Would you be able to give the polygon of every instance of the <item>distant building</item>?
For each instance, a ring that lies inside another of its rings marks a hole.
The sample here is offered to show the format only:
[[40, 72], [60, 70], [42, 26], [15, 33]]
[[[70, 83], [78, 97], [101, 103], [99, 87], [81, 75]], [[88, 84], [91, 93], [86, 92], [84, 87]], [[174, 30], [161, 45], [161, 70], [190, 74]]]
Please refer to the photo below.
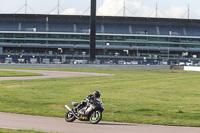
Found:
[[[131, 58], [137, 59], [139, 58], [144, 59], [148, 58], [159, 59], [165, 58], [172, 59], [193, 58], [197, 59], [200, 58], [200, 20], [184, 19], [158, 18], [132, 17], [101, 16], [97, 16], [97, 26], [96, 30], [97, 34], [96, 39], [97, 58], [108, 59], [112, 58], [118, 60], [127, 60]], [[47, 56], [59, 56], [60, 60], [66, 60], [74, 58], [83, 59], [87, 59], [89, 52], [89, 22], [90, 16], [70, 15], [47, 15], [25, 14], [0, 14], [0, 55], [0, 59], [6, 58], [2, 55], [22, 55], [28, 59], [29, 61], [33, 54], [39, 60], [39, 58], [44, 58]], [[157, 60], [152, 62], [158, 62]]]

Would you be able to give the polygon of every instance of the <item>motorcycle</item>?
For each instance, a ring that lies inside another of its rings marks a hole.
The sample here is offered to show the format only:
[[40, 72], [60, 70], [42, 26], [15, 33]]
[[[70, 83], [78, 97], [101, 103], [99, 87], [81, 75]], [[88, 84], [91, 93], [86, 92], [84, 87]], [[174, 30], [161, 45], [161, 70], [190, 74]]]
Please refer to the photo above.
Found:
[[[95, 104], [88, 103], [90, 102], [86, 99], [86, 106], [80, 109], [78, 109], [75, 111], [67, 105], [64, 106], [68, 109], [66, 110], [68, 110], [65, 116], [65, 120], [68, 122], [72, 122], [77, 119], [81, 121], [90, 121], [91, 124], [96, 124], [101, 121], [102, 117], [102, 113], [104, 110], [103, 104], [101, 100], [96, 100]], [[71, 102], [71, 103], [74, 107], [78, 106], [78, 103], [74, 102]]]

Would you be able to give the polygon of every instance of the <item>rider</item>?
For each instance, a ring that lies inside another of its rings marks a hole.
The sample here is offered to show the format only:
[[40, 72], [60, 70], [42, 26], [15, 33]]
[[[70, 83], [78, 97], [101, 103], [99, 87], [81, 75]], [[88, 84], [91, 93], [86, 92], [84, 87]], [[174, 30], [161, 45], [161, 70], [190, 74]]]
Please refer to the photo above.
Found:
[[93, 94], [94, 95], [90, 94], [76, 106], [73, 111], [76, 112], [77, 112], [77, 109], [80, 109], [86, 106], [87, 104], [87, 99], [89, 103], [94, 104], [95, 104], [96, 100], [96, 99], [100, 98], [101, 94], [99, 90], [95, 90], [93, 93]]

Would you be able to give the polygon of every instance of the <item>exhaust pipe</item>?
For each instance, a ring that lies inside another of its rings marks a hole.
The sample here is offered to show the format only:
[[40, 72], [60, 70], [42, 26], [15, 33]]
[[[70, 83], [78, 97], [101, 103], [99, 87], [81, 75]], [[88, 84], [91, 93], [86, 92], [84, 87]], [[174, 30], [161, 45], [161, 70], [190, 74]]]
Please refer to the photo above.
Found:
[[69, 105], [65, 105], [66, 108], [70, 111], [71, 111], [74, 116], [78, 119], [80, 118], [71, 110], [73, 109], [68, 106]]
[[70, 111], [72, 111], [72, 109], [67, 105], [64, 106]]

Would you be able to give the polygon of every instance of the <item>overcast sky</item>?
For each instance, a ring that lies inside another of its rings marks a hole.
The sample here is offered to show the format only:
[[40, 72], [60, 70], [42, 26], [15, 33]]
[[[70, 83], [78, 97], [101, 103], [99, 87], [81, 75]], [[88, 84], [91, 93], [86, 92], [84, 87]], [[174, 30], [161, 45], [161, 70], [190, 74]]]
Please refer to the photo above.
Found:
[[[121, 16], [125, 15], [126, 16], [149, 17], [156, 17], [156, 2], [158, 8], [157, 13], [157, 17], [178, 18], [187, 18], [188, 16], [188, 4], [190, 9], [189, 14], [189, 18], [196, 19], [200, 19], [200, 0], [97, 0], [97, 15], [108, 16], [106, 15], [117, 16]], [[59, 1], [60, 6], [59, 11], [60, 14], [75, 15], [89, 15], [90, 11], [90, 0], [59, 0], [60, 2]], [[58, 14], [58, 8], [56, 8], [58, 4], [58, 0], [27, 0], [27, 7], [26, 13], [37, 14]], [[25, 2], [26, 0], [0, 0], [0, 13], [25, 13]]]

